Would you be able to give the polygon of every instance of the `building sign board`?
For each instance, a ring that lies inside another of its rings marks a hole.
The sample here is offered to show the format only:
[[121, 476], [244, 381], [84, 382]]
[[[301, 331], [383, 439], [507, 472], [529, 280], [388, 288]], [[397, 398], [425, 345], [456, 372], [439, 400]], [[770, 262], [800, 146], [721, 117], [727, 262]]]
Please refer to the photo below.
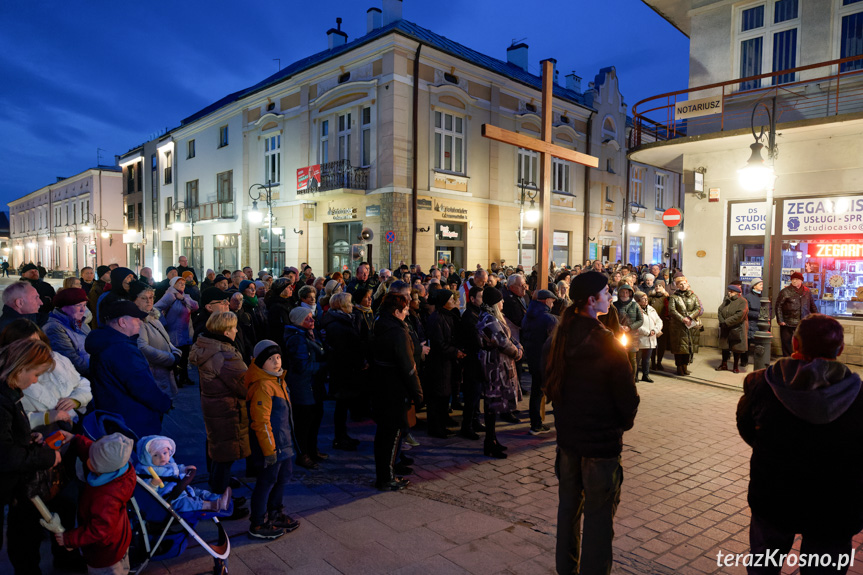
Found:
[[786, 199], [783, 204], [783, 234], [800, 235], [823, 234], [863, 234], [863, 196], [844, 196], [842, 197]]
[[337, 208], [329, 207], [327, 213], [328, 216], [332, 217], [333, 220], [346, 220], [357, 219], [357, 208]]
[[716, 96], [679, 102], [674, 105], [675, 121], [721, 113], [723, 109], [723, 103], [721, 94]]
[[321, 182], [321, 167], [319, 163], [315, 165], [309, 166], [297, 169], [297, 193], [316, 191], [320, 186]]
[[440, 212], [444, 217], [452, 219], [468, 220], [468, 209], [454, 206], [450, 206], [435, 202], [434, 205], [434, 210]]
[[432, 210], [433, 205], [431, 198], [425, 197], [417, 197], [417, 210]]
[[568, 246], [568, 238], [569, 234], [566, 232], [553, 232], [553, 246]]
[[[739, 203], [731, 204], [730, 229], [729, 236], [761, 236], [765, 233], [766, 221], [766, 206], [765, 202], [754, 202], [750, 203]], [[775, 217], [775, 205], [773, 216]]]
[[367, 205], [365, 209], [365, 217], [379, 217], [381, 214], [381, 207], [378, 203], [378, 205]]

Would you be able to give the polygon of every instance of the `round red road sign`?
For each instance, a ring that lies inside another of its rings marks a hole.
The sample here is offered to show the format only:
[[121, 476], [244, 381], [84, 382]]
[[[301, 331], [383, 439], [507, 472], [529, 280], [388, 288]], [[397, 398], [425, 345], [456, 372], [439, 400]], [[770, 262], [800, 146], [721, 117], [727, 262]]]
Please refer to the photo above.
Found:
[[665, 225], [670, 228], [677, 226], [682, 220], [682, 213], [676, 208], [669, 208], [663, 212], [662, 216], [662, 220]]

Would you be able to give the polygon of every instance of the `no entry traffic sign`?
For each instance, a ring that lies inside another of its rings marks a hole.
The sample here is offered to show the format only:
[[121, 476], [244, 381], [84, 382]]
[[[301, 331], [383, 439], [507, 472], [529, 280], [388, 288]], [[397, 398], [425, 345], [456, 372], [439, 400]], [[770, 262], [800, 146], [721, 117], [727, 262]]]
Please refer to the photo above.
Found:
[[387, 231], [385, 236], [388, 243], [394, 243], [396, 238], [395, 233], [394, 231]]
[[682, 220], [682, 214], [679, 209], [673, 208], [669, 208], [663, 212], [662, 217], [662, 221], [667, 227], [672, 228], [678, 225]]

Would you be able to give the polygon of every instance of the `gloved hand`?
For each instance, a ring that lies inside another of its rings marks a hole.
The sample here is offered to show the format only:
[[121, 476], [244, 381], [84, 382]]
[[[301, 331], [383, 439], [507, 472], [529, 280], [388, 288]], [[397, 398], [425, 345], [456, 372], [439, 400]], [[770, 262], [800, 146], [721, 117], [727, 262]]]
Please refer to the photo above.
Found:
[[264, 468], [267, 468], [277, 463], [277, 457], [274, 453], [273, 455], [266, 456], [264, 459]]
[[44, 519], [39, 520], [40, 524], [46, 529], [50, 531], [55, 534], [64, 533], [65, 530], [61, 523], [61, 521], [58, 514], [54, 513], [52, 516], [50, 523]]

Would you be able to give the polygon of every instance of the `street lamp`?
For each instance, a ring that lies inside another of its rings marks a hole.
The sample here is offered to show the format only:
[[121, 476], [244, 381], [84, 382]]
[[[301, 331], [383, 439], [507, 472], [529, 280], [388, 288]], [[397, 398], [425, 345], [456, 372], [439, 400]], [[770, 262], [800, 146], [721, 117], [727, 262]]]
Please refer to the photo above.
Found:
[[188, 219], [190, 227], [190, 241], [191, 251], [190, 266], [194, 271], [195, 267], [195, 254], [194, 235], [195, 213], [196, 206], [188, 206], [182, 201], [178, 201], [173, 205], [174, 217], [174, 221], [171, 228], [176, 232], [180, 232], [184, 227], [183, 216], [188, 212]]
[[[75, 252], [74, 255], [74, 267], [76, 274], [78, 270], [78, 248], [77, 244], [78, 234], [78, 227], [76, 223], [65, 226], [66, 236], [64, 241], [68, 244], [75, 244], [74, 247]], [[75, 234], [73, 236], [69, 234]]]
[[[770, 362], [772, 340], [769, 297], [771, 252], [770, 251], [772, 231], [773, 202], [775, 183], [775, 172], [774, 168], [777, 149], [776, 142], [776, 95], [772, 99], [772, 106], [768, 107], [764, 101], [759, 100], [753, 108], [750, 123], [755, 142], [750, 146], [751, 154], [747, 164], [738, 171], [739, 182], [745, 190], [755, 192], [762, 190], [766, 191], [765, 229], [763, 253], [762, 279], [763, 283], [757, 324], [759, 329], [755, 333], [755, 347], [754, 366], [756, 370], [766, 367]], [[762, 157], [761, 151], [764, 147], [760, 142], [765, 134], [765, 128], [762, 124], [759, 134], [755, 130], [755, 114], [761, 106], [768, 116], [767, 141], [767, 164]]]
[[[519, 229], [518, 248], [518, 264], [522, 264], [522, 252], [523, 226], [525, 214], [529, 223], [535, 223], [539, 221], [540, 217], [540, 213], [536, 206], [535, 201], [538, 194], [538, 190], [535, 183], [521, 179], [519, 180], [520, 192]], [[524, 208], [526, 200], [530, 201], [529, 207], [526, 215]]]
[[[628, 216], [624, 208], [624, 219], [626, 230], [630, 233], [637, 233], [640, 229], [640, 223], [636, 220], [637, 215], [641, 209], [646, 209], [646, 207], [637, 202], [630, 202], [628, 206], [629, 210]], [[622, 248], [625, 252], [625, 257], [624, 261], [628, 260], [629, 249], [628, 245], [623, 245]], [[627, 235], [624, 235], [624, 244], [626, 239]], [[625, 220], [631, 220], [627, 224]]]
[[[95, 246], [96, 242], [95, 239], [97, 234], [106, 239], [110, 237], [107, 226], [108, 226], [107, 220], [100, 218], [94, 213], [82, 213], [82, 215], [85, 219], [82, 230], [87, 233], [93, 233], [93, 245]], [[97, 260], [98, 255], [94, 255], [94, 265]]]
[[[270, 269], [274, 268], [272, 256], [273, 234], [272, 222], [273, 218], [272, 211], [272, 206], [271, 185], [269, 181], [266, 185], [260, 184], [254, 184], [248, 189], [248, 194], [253, 203], [252, 209], [248, 214], [249, 223], [260, 224], [264, 216], [258, 208], [257, 203], [263, 198], [266, 202], [267, 208], [268, 238], [268, 261]], [[251, 194], [254, 189], [259, 189], [256, 195]]]

